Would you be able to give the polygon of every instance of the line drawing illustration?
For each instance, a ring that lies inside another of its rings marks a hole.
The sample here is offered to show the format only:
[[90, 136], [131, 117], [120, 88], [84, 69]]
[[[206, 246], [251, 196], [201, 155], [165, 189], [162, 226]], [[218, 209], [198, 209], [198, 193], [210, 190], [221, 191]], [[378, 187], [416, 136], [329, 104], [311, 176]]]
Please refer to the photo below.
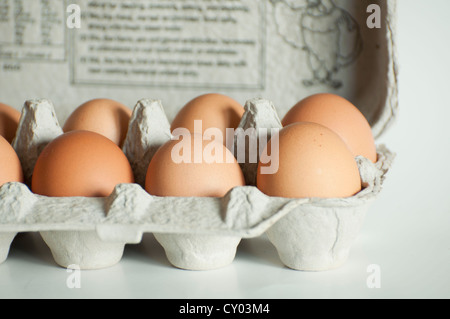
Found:
[[312, 74], [311, 78], [303, 80], [303, 86], [308, 87], [319, 85], [326, 85], [334, 89], [342, 88], [343, 82], [335, 78], [337, 73], [343, 68], [355, 63], [363, 49], [363, 41], [359, 25], [349, 12], [335, 4], [334, 0], [269, 0], [272, 5], [277, 31], [286, 43], [297, 49], [305, 51], [307, 55], [307, 64]]

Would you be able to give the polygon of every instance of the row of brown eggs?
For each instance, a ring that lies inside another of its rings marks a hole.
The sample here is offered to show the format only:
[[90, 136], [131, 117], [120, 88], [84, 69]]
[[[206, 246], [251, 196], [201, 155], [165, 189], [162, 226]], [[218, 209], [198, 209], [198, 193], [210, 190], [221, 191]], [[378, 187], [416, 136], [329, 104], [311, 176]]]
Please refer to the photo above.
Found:
[[[283, 127], [278, 134], [279, 147], [271, 149], [271, 140], [266, 147], [276, 153], [279, 163], [279, 169], [271, 174], [261, 174], [264, 163], [258, 166], [257, 187], [268, 196], [295, 198], [316, 197], [322, 198], [351, 196], [361, 191], [361, 182], [355, 156], [364, 156], [373, 162], [377, 160], [376, 149], [370, 125], [360, 111], [346, 99], [332, 94], [318, 94], [309, 97], [298, 103], [287, 113], [282, 122]], [[96, 99], [81, 105], [67, 119], [63, 128], [64, 134], [49, 143], [38, 158], [33, 174], [31, 189], [36, 194], [55, 197], [102, 197], [109, 196], [117, 184], [134, 182], [132, 169], [121, 147], [126, 136], [131, 115], [131, 110], [119, 102], [108, 99]], [[232, 188], [245, 185], [244, 177], [236, 158], [229, 162], [231, 152], [221, 143], [204, 139], [202, 134], [207, 129], [213, 127], [225, 132], [227, 128], [237, 128], [245, 111], [243, 106], [228, 96], [217, 94], [206, 94], [193, 99], [182, 108], [172, 123], [171, 129], [184, 128], [193, 133], [188, 140], [170, 140], [158, 150], [148, 166], [145, 188], [150, 194], [157, 196], [207, 197], [222, 197]], [[8, 140], [0, 138], [0, 184], [24, 181], [18, 158]], [[190, 161], [178, 162], [172, 157], [175, 151], [181, 152], [201, 146], [202, 155], [199, 160], [194, 153], [179, 155], [192, 157]], [[223, 161], [206, 157], [212, 152], [202, 152], [211, 147], [223, 156]], [[195, 120], [202, 121], [202, 131], [196, 131]], [[2, 129], [7, 125], [0, 124], [0, 133], [7, 135]], [[180, 143], [188, 144], [186, 148], [180, 147]], [[2, 117], [7, 111], [1, 111]], [[10, 110], [6, 105], [1, 107]]]

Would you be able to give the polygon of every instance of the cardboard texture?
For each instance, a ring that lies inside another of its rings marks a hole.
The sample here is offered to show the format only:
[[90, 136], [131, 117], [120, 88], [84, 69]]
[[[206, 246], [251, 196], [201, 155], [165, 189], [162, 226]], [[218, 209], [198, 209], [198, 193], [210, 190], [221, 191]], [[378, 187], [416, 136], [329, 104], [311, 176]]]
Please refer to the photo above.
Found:
[[[58, 118], [61, 124], [77, 106], [93, 98], [112, 98], [132, 108], [140, 98], [149, 98], [161, 100], [170, 123], [181, 107], [198, 95], [215, 92], [228, 95], [243, 104], [253, 97], [263, 97], [272, 101], [281, 117], [296, 103], [308, 95], [325, 91], [343, 96], [359, 107], [370, 123], [377, 138], [394, 122], [397, 111], [397, 71], [395, 45], [396, 0], [316, 0], [236, 0], [231, 1], [215, 0], [110, 0], [99, 5], [93, 0], [74, 0], [69, 3], [80, 5], [80, 28], [71, 25], [76, 11], [68, 10], [66, 2], [33, 0], [26, 1], [20, 8], [11, 0], [5, 0], [9, 4], [2, 13], [2, 25], [0, 59], [5, 66], [0, 81], [2, 103], [21, 109], [25, 100], [45, 97], [55, 103]], [[369, 5], [378, 4], [379, 10], [373, 21]], [[379, 27], [369, 28], [368, 21], [379, 22]], [[22, 13], [15, 18], [14, 11]]]
[[[206, 270], [223, 267], [233, 262], [240, 239], [257, 237], [266, 233], [285, 265], [295, 270], [322, 271], [340, 267], [348, 258], [370, 205], [378, 197], [395, 155], [384, 145], [378, 145], [379, 161], [374, 164], [363, 158], [357, 158], [364, 189], [354, 197], [342, 199], [303, 199], [269, 198], [255, 187], [257, 163], [240, 163], [248, 186], [233, 189], [223, 198], [160, 198], [149, 195], [143, 188], [148, 163], [159, 147], [171, 138], [169, 124], [181, 107], [194, 96], [217, 90], [245, 103], [246, 112], [240, 124], [241, 129], [256, 128], [251, 138], [257, 140], [259, 152], [266, 145], [258, 139], [261, 130], [280, 129], [280, 117], [300, 99], [319, 91], [339, 94], [354, 103], [369, 120], [375, 137], [379, 137], [394, 123], [397, 113], [397, 60], [395, 48], [396, 1], [378, 1], [381, 19], [379, 28], [368, 28], [368, 7], [373, 1], [319, 0], [320, 6], [313, 6], [307, 1], [275, 0], [242, 0], [224, 4], [228, 10], [214, 10], [215, 1], [190, 1], [200, 9], [189, 14], [183, 8], [184, 1], [172, 0], [166, 9], [134, 6], [118, 8], [129, 1], [109, 1], [110, 8], [91, 7], [88, 0], [78, 0], [85, 18], [82, 29], [69, 29], [64, 25], [51, 25], [65, 19], [48, 19], [47, 30], [53, 30], [53, 46], [47, 46], [49, 39], [34, 47], [34, 55], [24, 43], [36, 39], [26, 32], [9, 32], [0, 36], [21, 35], [22, 39], [0, 47], [0, 58], [22, 66], [0, 78], [3, 101], [22, 109], [22, 116], [13, 146], [21, 159], [26, 184], [10, 183], [0, 187], [0, 263], [6, 260], [13, 238], [20, 232], [40, 232], [59, 266], [86, 269], [102, 269], [120, 262], [125, 245], [140, 243], [143, 233], [152, 233], [163, 247], [171, 264], [181, 269]], [[135, 174], [136, 184], [119, 185], [108, 198], [50, 198], [33, 194], [29, 188], [35, 163], [44, 146], [62, 133], [60, 124], [76, 106], [89, 99], [99, 97], [116, 99], [134, 108], [127, 138], [123, 147]], [[113, 17], [124, 13], [139, 29], [129, 30], [112, 28], [126, 25]], [[175, 9], [190, 17], [190, 21], [163, 19]], [[142, 19], [151, 9], [159, 29]], [[53, 14], [60, 14], [66, 10], [55, 3]], [[244, 138], [243, 133], [238, 131], [235, 136], [235, 143]], [[155, 52], [161, 49], [167, 59], [159, 59]], [[155, 51], [148, 51], [147, 43], [151, 43]], [[209, 13], [216, 13], [214, 20]]]
[[[175, 198], [150, 196], [139, 183], [118, 185], [111, 196], [104, 198], [53, 198], [33, 194], [26, 185], [19, 183], [7, 183], [0, 190], [0, 228], [3, 250], [5, 257], [14, 234], [29, 231], [40, 232], [44, 240], [50, 248], [57, 263], [65, 268], [75, 264], [82, 269], [97, 269], [111, 266], [120, 261], [126, 243], [140, 243], [143, 233], [152, 232], [165, 250], [169, 261], [176, 267], [193, 270], [206, 270], [222, 267], [232, 262], [241, 239], [259, 236], [266, 232], [280, 254], [281, 259], [291, 268], [306, 270], [323, 270], [335, 267], [345, 261], [354, 239], [358, 233], [368, 207], [380, 192], [385, 175], [390, 167], [394, 155], [382, 145], [379, 149], [379, 162], [374, 164], [363, 158], [357, 158], [365, 189], [351, 198], [330, 200], [271, 198], [262, 193], [253, 185], [233, 189], [223, 198]], [[134, 165], [136, 180], [144, 180], [146, 169], [156, 149], [172, 137], [160, 101], [144, 99], [138, 102], [134, 110], [128, 135], [123, 149], [131, 163], [141, 163]], [[27, 172], [31, 172], [39, 154], [48, 142], [62, 134], [52, 103], [46, 100], [25, 102], [17, 136], [13, 144]], [[266, 100], [256, 99], [248, 101], [240, 128], [257, 127], [260, 119], [278, 126], [278, 116], [272, 103]], [[255, 166], [251, 163], [242, 163], [243, 168], [248, 180], [253, 179]], [[48, 134], [41, 134], [43, 128]]]

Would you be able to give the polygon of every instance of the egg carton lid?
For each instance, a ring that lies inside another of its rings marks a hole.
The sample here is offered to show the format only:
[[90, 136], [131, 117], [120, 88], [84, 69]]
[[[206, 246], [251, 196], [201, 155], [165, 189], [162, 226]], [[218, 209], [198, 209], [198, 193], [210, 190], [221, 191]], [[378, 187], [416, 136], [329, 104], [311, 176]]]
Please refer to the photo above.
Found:
[[[30, 185], [33, 169], [40, 153], [47, 144], [62, 133], [56, 117], [53, 105], [48, 99], [26, 101], [24, 106], [18, 132], [14, 140], [13, 145], [23, 165], [26, 183], [7, 183], [0, 188], [0, 233], [50, 231], [96, 231], [102, 240], [113, 242], [140, 243], [143, 232], [164, 233], [218, 235], [246, 238], [256, 237], [262, 234], [285, 215], [302, 206], [314, 206], [326, 208], [365, 206], [377, 197], [381, 190], [384, 179], [395, 156], [383, 145], [378, 147], [379, 161], [375, 164], [362, 157], [356, 158], [360, 171], [364, 189], [354, 197], [335, 199], [293, 199], [269, 197], [253, 186], [236, 187], [222, 198], [190, 198], [158, 197], [148, 194], [144, 189], [145, 176], [148, 165], [157, 149], [171, 138], [169, 124], [160, 100], [143, 99], [138, 102], [134, 110], [129, 126], [129, 130], [123, 149], [131, 164], [136, 178], [136, 184], [119, 184], [110, 196], [105, 198], [54, 198], [33, 194], [26, 184]], [[267, 129], [281, 127], [274, 105], [269, 101], [257, 98], [248, 101], [245, 106], [246, 112], [240, 126], [241, 128], [262, 126]], [[251, 181], [254, 176], [254, 163], [241, 163], [246, 179]]]
[[[227, 13], [238, 22], [234, 25], [217, 23], [213, 24], [202, 21], [180, 24], [186, 37], [249, 40], [255, 41], [253, 47], [232, 47], [249, 65], [245, 68], [229, 70], [223, 67], [213, 66], [194, 71], [202, 72], [200, 80], [183, 77], [178, 82], [156, 75], [144, 80], [134, 75], [94, 74], [87, 71], [91, 67], [96, 70], [109, 70], [105, 60], [110, 60], [106, 53], [89, 50], [89, 45], [103, 45], [105, 42], [82, 41], [83, 38], [101, 39], [105, 33], [87, 28], [67, 30], [67, 61], [39, 63], [29, 63], [26, 67], [0, 78], [3, 102], [22, 105], [25, 96], [38, 92], [42, 96], [52, 95], [58, 107], [58, 116], [61, 121], [78, 105], [88, 100], [102, 96], [117, 100], [131, 107], [136, 101], [136, 97], [153, 96], [163, 100], [170, 121], [188, 100], [207, 91], [219, 91], [234, 98], [242, 103], [255, 96], [268, 98], [275, 103], [281, 117], [299, 100], [315, 93], [334, 93], [345, 97], [358, 107], [372, 126], [374, 135], [377, 139], [394, 123], [398, 110], [398, 68], [396, 48], [397, 0], [363, 1], [335, 0], [318, 0], [316, 6], [308, 6], [309, 1], [279, 0], [266, 0], [262, 1], [244, 0], [240, 3], [250, 11]], [[102, 8], [84, 6], [87, 0], [77, 0], [83, 5], [83, 11], [86, 15], [84, 22], [88, 23], [90, 10], [94, 10], [92, 16], [102, 16]], [[155, 55], [135, 51], [132, 56], [126, 53], [113, 52], [120, 57], [130, 61], [133, 57], [155, 58]], [[125, 35], [134, 39], [149, 36], [148, 32], [133, 31], [133, 35], [114, 29], [113, 36]], [[373, 27], [369, 24], [372, 14], [369, 6], [379, 6], [379, 25]], [[171, 59], [177, 61], [194, 60], [198, 57], [172, 53]], [[64, 8], [57, 2], [49, 4], [55, 13]], [[34, 81], [44, 74], [53, 74], [44, 81]], [[107, 26], [121, 23], [113, 19], [109, 22], [101, 21]], [[112, 68], [131, 70], [123, 65], [112, 64]], [[130, 16], [135, 17], [142, 12], [129, 10]], [[241, 78], [252, 85], [239, 84]], [[94, 59], [92, 65], [81, 59]], [[135, 19], [134, 23], [140, 26], [144, 23]], [[158, 33], [151, 33], [152, 36], [165, 36]], [[198, 0], [198, 6], [207, 6]], [[166, 44], [170, 50], [177, 47]], [[156, 8], [152, 14], [159, 14]], [[174, 0], [175, 5], [182, 1]], [[217, 49], [211, 45], [207, 48]]]
[[[298, 96], [298, 100], [317, 93], [333, 93], [344, 97], [354, 104], [364, 115], [372, 128], [375, 139], [380, 138], [395, 122], [398, 112], [398, 77], [399, 69], [396, 43], [397, 27], [397, 0], [387, 0], [379, 1], [375, 4], [368, 1], [318, 1], [318, 5], [311, 8], [307, 5], [288, 0], [269, 0], [273, 4], [268, 10], [275, 23], [268, 23], [269, 29], [273, 28], [283, 40], [294, 50], [304, 50], [303, 59], [293, 60], [292, 52], [277, 51], [276, 62], [284, 66], [286, 80], [278, 83], [280, 91], [288, 88], [287, 96]], [[295, 69], [298, 73], [297, 65], [304, 71], [300, 74], [302, 85], [295, 89], [287, 81], [292, 81], [294, 76], [288, 72]], [[293, 105], [284, 101], [276, 108], [280, 115], [287, 113]], [[376, 19], [377, 25], [371, 25]]]

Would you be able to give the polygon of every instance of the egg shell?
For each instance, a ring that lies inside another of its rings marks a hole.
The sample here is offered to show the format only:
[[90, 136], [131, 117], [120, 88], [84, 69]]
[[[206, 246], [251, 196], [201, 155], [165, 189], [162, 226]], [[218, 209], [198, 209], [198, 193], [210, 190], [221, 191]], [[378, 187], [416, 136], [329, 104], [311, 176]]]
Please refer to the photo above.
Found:
[[65, 133], [76, 130], [85, 130], [95, 132], [105, 136], [121, 147], [127, 134], [129, 121], [130, 121], [132, 110], [121, 103], [110, 99], [93, 99], [81, 105], [75, 109], [67, 119], [63, 127]]
[[6, 139], [0, 136], [0, 186], [6, 183], [13, 182], [23, 182], [24, 178], [20, 160], [18, 156], [13, 148]]
[[328, 128], [316, 123], [300, 122], [285, 127], [269, 141], [263, 153], [272, 152], [271, 156], [277, 160], [279, 164], [277, 172], [263, 173], [268, 164], [259, 163], [257, 179], [257, 187], [266, 194], [270, 196], [293, 198], [306, 198], [310, 197], [323, 198], [333, 198], [350, 197], [361, 191], [361, 179], [357, 164], [353, 155], [339, 136]]
[[232, 188], [245, 185], [245, 179], [240, 167], [232, 153], [222, 144], [214, 141], [204, 139], [202, 135], [198, 134], [190, 134], [174, 140], [169, 141], [158, 150], [152, 159], [148, 168], [145, 188], [151, 194], [157, 196], [202, 197], [224, 197]]
[[[226, 145], [226, 132], [227, 128], [236, 129], [238, 126], [245, 111], [243, 106], [238, 102], [230, 97], [222, 94], [214, 93], [200, 95], [189, 102], [178, 112], [171, 125], [171, 132], [178, 128], [186, 128], [189, 132], [202, 134], [209, 128], [218, 128], [222, 134], [222, 140], [224, 145]], [[195, 121], [201, 121], [201, 128], [195, 126]]]
[[8, 105], [0, 103], [0, 136], [2, 136], [11, 144], [16, 134], [17, 129], [20, 121], [21, 113], [17, 110]]
[[110, 195], [118, 183], [134, 183], [134, 176], [130, 165], [125, 155], [119, 147], [110, 140], [102, 135], [88, 131], [73, 131], [60, 136], [48, 144], [41, 153], [36, 163], [32, 180], [32, 191], [40, 195], [58, 197], [105, 197]]
[[288, 111], [282, 121], [283, 127], [298, 122], [312, 122], [320, 124], [329, 128], [340, 136], [351, 150], [354, 156], [363, 156], [375, 163], [377, 159], [376, 145], [370, 124], [358, 108], [345, 98], [334, 94], [326, 93], [322, 93], [309, 96], [298, 103]]

